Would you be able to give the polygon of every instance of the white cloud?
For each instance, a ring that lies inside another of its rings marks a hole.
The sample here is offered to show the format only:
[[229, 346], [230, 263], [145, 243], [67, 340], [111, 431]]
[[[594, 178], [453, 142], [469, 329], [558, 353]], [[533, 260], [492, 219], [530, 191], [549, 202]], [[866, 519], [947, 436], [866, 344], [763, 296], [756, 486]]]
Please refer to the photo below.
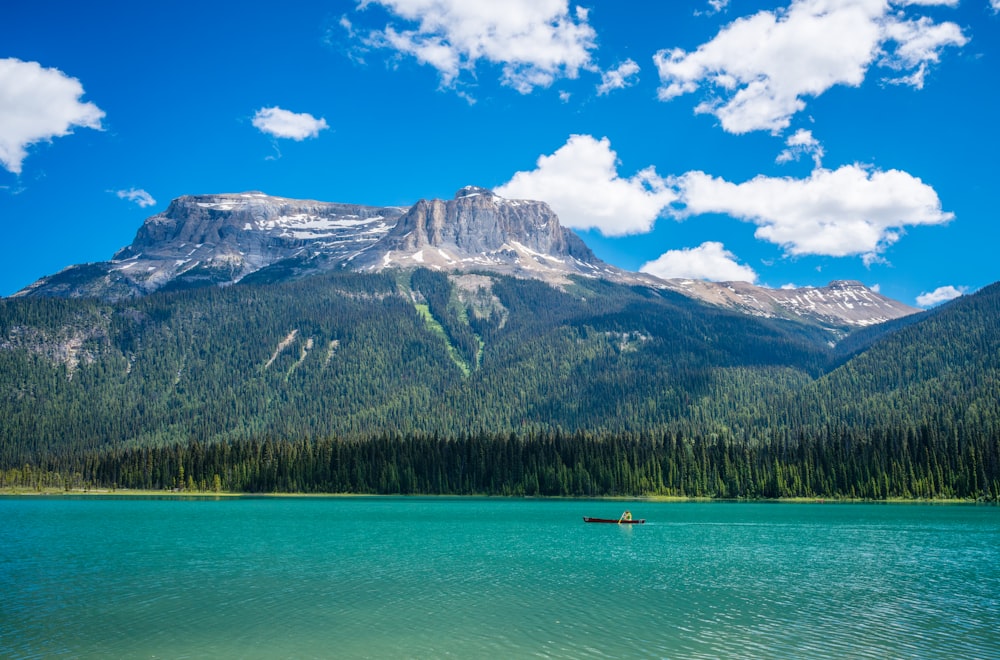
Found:
[[661, 50], [653, 56], [661, 81], [658, 98], [665, 101], [697, 90], [704, 85], [715, 92], [694, 111], [716, 115], [725, 131], [737, 134], [758, 130], [781, 131], [789, 126], [791, 117], [805, 108], [805, 98], [819, 96], [835, 85], [860, 86], [873, 63], [902, 74], [891, 81], [921, 87], [929, 64], [937, 62], [944, 46], [963, 46], [968, 40], [955, 23], [935, 23], [927, 17], [907, 21], [900, 7], [911, 5], [955, 5], [955, 0], [792, 0], [789, 8], [762, 12], [733, 21], [713, 38], [690, 53], [678, 48]]
[[916, 301], [918, 306], [923, 307], [931, 307], [954, 299], [964, 295], [967, 287], [957, 287], [949, 285], [940, 287], [929, 293], [923, 293], [917, 297]]
[[258, 109], [252, 121], [253, 125], [261, 131], [279, 138], [288, 138], [299, 141], [309, 138], [317, 137], [320, 131], [329, 128], [324, 118], [317, 119], [308, 113], [296, 113], [276, 107]]
[[693, 12], [695, 16], [711, 16], [723, 11], [728, 7], [730, 0], [708, 0], [709, 9], [704, 11], [697, 9]]
[[669, 181], [679, 193], [680, 201], [673, 213], [680, 218], [707, 213], [721, 213], [757, 224], [756, 237], [782, 246], [790, 255], [864, 256], [867, 264], [879, 260], [878, 254], [899, 239], [906, 226], [942, 224], [954, 218], [952, 213], [942, 211], [937, 193], [918, 178], [898, 170], [881, 171], [859, 165], [849, 165], [835, 170], [817, 169], [806, 179], [759, 177], [737, 184], [697, 171], [686, 173]]
[[43, 68], [38, 62], [26, 62], [12, 58], [0, 59], [0, 164], [11, 173], [21, 174], [23, 161], [27, 156], [27, 146], [70, 134], [75, 126], [102, 130], [101, 121], [106, 114], [92, 103], [79, 101], [84, 92], [81, 82], [54, 68]]
[[800, 129], [786, 140], [786, 149], [781, 152], [775, 162], [784, 163], [793, 160], [798, 160], [800, 156], [805, 154], [812, 157], [816, 168], [820, 168], [823, 157], [825, 153], [820, 143], [815, 138], [810, 130]]
[[719, 281], [737, 281], [756, 282], [758, 276], [753, 269], [736, 261], [735, 255], [726, 249], [721, 242], [706, 242], [695, 248], [668, 251], [655, 260], [646, 263], [640, 268], [641, 272], [648, 273], [664, 279], [679, 278]]
[[130, 188], [132, 189], [113, 191], [120, 199], [124, 199], [135, 203], [139, 206], [143, 208], [155, 205], [156, 201], [148, 192], [142, 189]]
[[559, 77], [576, 78], [580, 69], [592, 69], [591, 52], [596, 46], [596, 33], [587, 21], [587, 10], [578, 6], [571, 15], [567, 0], [421, 0], [362, 0], [359, 5], [361, 9], [380, 4], [408, 25], [398, 28], [390, 23], [383, 29], [370, 32], [362, 41], [369, 46], [391, 49], [438, 69], [443, 87], [454, 87], [462, 71], [473, 71], [480, 60], [503, 66], [501, 81], [524, 95], [537, 87], [548, 87]]
[[990, 0], [990, 4], [994, 12], [996, 12], [1000, 13], [1000, 0]]
[[676, 199], [676, 195], [656, 173], [654, 167], [649, 167], [626, 179], [618, 175], [618, 159], [607, 138], [598, 140], [588, 135], [572, 135], [566, 143], [553, 154], [539, 156], [536, 170], [517, 172], [510, 181], [494, 190], [500, 196], [516, 199], [531, 199], [545, 201], [551, 206], [564, 226], [583, 230], [596, 229], [608, 237], [648, 232], [664, 208]]
[[940, 6], [957, 7], [961, 0], [895, 0], [894, 4], [901, 6], [908, 6], [912, 5], [919, 6]]
[[894, 52], [884, 55], [880, 63], [889, 68], [899, 71], [911, 70], [911, 74], [887, 79], [891, 83], [908, 85], [922, 90], [926, 76], [928, 64], [939, 62], [941, 49], [945, 46], [964, 46], [968, 41], [960, 27], [953, 23], [936, 24], [926, 16], [916, 20], [888, 22], [884, 28], [888, 42], [897, 44]]
[[636, 77], [640, 69], [639, 65], [631, 59], [628, 59], [615, 68], [602, 73], [602, 81], [597, 90], [598, 95], [605, 95], [616, 89], [622, 89], [633, 85], [638, 81]]
[[[607, 236], [649, 233], [658, 217], [666, 215], [680, 220], [714, 212], [757, 224], [756, 238], [782, 246], [788, 255], [861, 256], [867, 265], [882, 261], [881, 253], [902, 236], [906, 227], [947, 223], [954, 214], [943, 211], [936, 191], [918, 178], [900, 170], [881, 170], [856, 164], [832, 170], [817, 168], [805, 179], [760, 176], [742, 183], [733, 183], [696, 170], [678, 176], [660, 177], [651, 165], [628, 178], [618, 175], [618, 158], [607, 137], [598, 140], [589, 135], [573, 135], [554, 154], [539, 156], [535, 170], [519, 172], [494, 192], [506, 198], [540, 200], [549, 203], [565, 226], [584, 230], [595, 229]], [[813, 140], [807, 131], [792, 137], [789, 144], [811, 145]]]

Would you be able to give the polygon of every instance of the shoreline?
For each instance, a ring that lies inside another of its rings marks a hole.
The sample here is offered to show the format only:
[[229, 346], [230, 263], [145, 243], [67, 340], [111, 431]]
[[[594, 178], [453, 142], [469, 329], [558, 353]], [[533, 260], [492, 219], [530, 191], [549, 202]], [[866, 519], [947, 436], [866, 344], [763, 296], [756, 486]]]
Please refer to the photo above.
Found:
[[429, 498], [576, 500], [594, 500], [663, 503], [777, 503], [820, 504], [872, 503], [883, 504], [968, 504], [997, 505], [997, 502], [968, 499], [944, 498], [890, 498], [882, 500], [826, 497], [758, 498], [719, 498], [652, 495], [622, 496], [534, 496], [419, 494], [318, 493], [275, 493], [176, 491], [120, 489], [80, 489], [76, 490], [48, 489], [39, 490], [5, 488], [0, 490], [0, 498], [14, 497], [81, 498], [93, 497], [114, 498], [224, 499], [297, 498]]

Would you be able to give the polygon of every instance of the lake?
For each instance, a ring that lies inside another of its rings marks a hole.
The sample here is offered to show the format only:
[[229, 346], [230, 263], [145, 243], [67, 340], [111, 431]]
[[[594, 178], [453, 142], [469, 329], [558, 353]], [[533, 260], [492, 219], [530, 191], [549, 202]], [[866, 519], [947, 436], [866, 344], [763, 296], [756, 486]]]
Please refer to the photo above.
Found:
[[[974, 505], [707, 503], [466, 498], [306, 497], [202, 498], [0, 497], [0, 658], [1000, 658], [1000, 507]], [[582, 516], [617, 518], [626, 507], [647, 524], [630, 526], [583, 524]]]

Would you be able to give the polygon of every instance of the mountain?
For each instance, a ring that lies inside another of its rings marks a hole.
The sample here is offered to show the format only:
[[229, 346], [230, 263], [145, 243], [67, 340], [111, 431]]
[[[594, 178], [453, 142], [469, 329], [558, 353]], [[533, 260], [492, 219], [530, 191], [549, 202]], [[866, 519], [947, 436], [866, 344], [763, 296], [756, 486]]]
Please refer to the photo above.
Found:
[[568, 275], [574, 274], [619, 280], [644, 281], [638, 277], [615, 268], [598, 259], [576, 234], [560, 226], [559, 219], [546, 203], [527, 200], [507, 200], [484, 188], [468, 186], [457, 192], [452, 200], [421, 200], [402, 216], [385, 237], [349, 261], [354, 269], [375, 270], [391, 267], [401, 268], [428, 267], [446, 271], [461, 270], [480, 270], [566, 283]]
[[376, 207], [289, 199], [250, 192], [238, 194], [200, 195], [181, 197], [171, 202], [166, 211], [148, 218], [138, 231], [132, 244], [122, 249], [108, 262], [72, 266], [54, 275], [46, 277], [18, 292], [14, 296], [91, 297], [115, 300], [137, 297], [155, 291], [234, 283], [263, 268], [284, 260], [322, 259], [337, 262], [350, 258], [385, 236], [405, 210], [397, 207]]
[[814, 383], [803, 395], [814, 400], [828, 400], [835, 393], [850, 391], [855, 395], [839, 402], [843, 415], [856, 420], [877, 420], [881, 423], [896, 426], [911, 424], [938, 427], [945, 421], [950, 428], [976, 430], [987, 435], [1000, 445], [1000, 283], [995, 283], [971, 295], [962, 296], [923, 315], [918, 322], [901, 324], [898, 328], [877, 338], [855, 356]]
[[[575, 276], [565, 290], [537, 280], [498, 275], [454, 274], [418, 269], [369, 273], [337, 270], [274, 284], [254, 283], [166, 292], [112, 303], [91, 299], [20, 298], [0, 300], [0, 410], [0, 438], [18, 438], [30, 455], [64, 445], [89, 448], [121, 444], [175, 443], [195, 437], [214, 442], [233, 437], [335, 434], [365, 436], [384, 428], [451, 435], [466, 430], [659, 428], [681, 418], [689, 404], [718, 386], [717, 370], [734, 368], [790, 370], [799, 379], [820, 375], [831, 356], [825, 331], [795, 322], [744, 316], [670, 292]], [[760, 383], [752, 391], [765, 392], [773, 386]]]
[[952, 497], [1000, 500], [1000, 283], [921, 315], [853, 281], [836, 281], [825, 287], [773, 290], [747, 284], [667, 280], [620, 270], [600, 261], [542, 202], [504, 199], [482, 188], [465, 187], [449, 200], [422, 200], [408, 209], [282, 199], [257, 193], [181, 197], [142, 225], [133, 243], [107, 262], [74, 266], [0, 302], [0, 488], [130, 487], [275, 491], [553, 495], [659, 494], [728, 497]]
[[164, 291], [120, 301], [27, 297], [0, 300], [0, 484], [74, 483], [135, 484], [161, 489], [176, 483], [181, 469], [200, 483], [218, 474], [223, 487], [244, 490], [332, 489], [359, 492], [474, 492], [562, 494], [650, 493], [734, 496], [1000, 497], [1000, 363], [1000, 285], [966, 296], [883, 334], [863, 330], [850, 336], [851, 359], [830, 345], [831, 334], [819, 325], [734, 312], [671, 291], [573, 275], [559, 288], [535, 279], [488, 273], [448, 273], [421, 268], [359, 272], [338, 269], [279, 282], [243, 281], [233, 286]]
[[[776, 388], [766, 402], [747, 407], [731, 396], [745, 398], [746, 394], [737, 390], [721, 395], [716, 404], [733, 412], [733, 416], [726, 415], [729, 428], [785, 428], [801, 434], [833, 434], [843, 440], [851, 437], [869, 439], [875, 434], [891, 432], [906, 436], [922, 433], [923, 442], [930, 438], [952, 443], [963, 437], [982, 436], [1000, 450], [1000, 282], [972, 294], [966, 295], [919, 316], [906, 318], [858, 331], [834, 347], [832, 357], [818, 377], [805, 379], [787, 388]], [[1000, 462], [992, 468], [1000, 475]]]
[[76, 265], [44, 278], [16, 293], [15, 297], [93, 297], [111, 301], [131, 299], [160, 290], [173, 290], [246, 281], [279, 282], [337, 269], [371, 271], [425, 267], [445, 272], [486, 272], [541, 280], [566, 287], [574, 275], [657, 289], [667, 289], [724, 308], [755, 316], [790, 319], [823, 327], [839, 338], [856, 329], [921, 311], [885, 297], [856, 282], [833, 282], [825, 288], [771, 289], [738, 282], [722, 283], [686, 280], [662, 280], [646, 274], [623, 271], [598, 259], [576, 234], [560, 225], [558, 217], [545, 202], [505, 199], [483, 188], [468, 185], [449, 200], [421, 200], [408, 209], [285, 199], [257, 192], [180, 197], [163, 212], [146, 219], [132, 243], [107, 262]]
[[692, 280], [671, 279], [666, 281], [669, 288], [706, 302], [757, 316], [808, 320], [832, 328], [856, 328], [874, 325], [918, 313], [922, 311], [886, 297], [853, 280], [839, 280], [830, 282], [826, 287], [812, 287], [772, 289], [741, 282], [718, 283]]

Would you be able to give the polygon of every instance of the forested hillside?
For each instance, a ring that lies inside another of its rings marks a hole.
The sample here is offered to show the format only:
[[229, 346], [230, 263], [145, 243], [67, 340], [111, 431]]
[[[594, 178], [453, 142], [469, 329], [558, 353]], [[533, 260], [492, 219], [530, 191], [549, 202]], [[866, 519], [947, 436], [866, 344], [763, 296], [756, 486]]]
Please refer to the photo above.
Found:
[[513, 494], [671, 494], [737, 497], [788, 496], [942, 496], [995, 498], [1000, 490], [997, 411], [998, 291], [994, 286], [867, 343], [856, 339], [846, 364], [824, 330], [801, 323], [757, 318], [713, 308], [673, 293], [585, 279], [560, 291], [540, 281], [416, 270], [373, 275], [339, 272], [283, 283], [260, 283], [159, 294], [115, 305], [89, 300], [17, 299], [0, 301], [0, 473], [6, 485], [64, 484], [264, 491], [508, 493]]

